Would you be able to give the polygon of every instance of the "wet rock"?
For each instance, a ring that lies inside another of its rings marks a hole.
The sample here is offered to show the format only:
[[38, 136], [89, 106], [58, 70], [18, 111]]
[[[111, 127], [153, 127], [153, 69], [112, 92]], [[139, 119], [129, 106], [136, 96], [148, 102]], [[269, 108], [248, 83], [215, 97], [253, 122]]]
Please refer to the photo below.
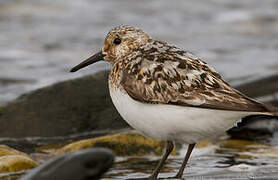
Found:
[[30, 171], [27, 175], [23, 176], [20, 180], [50, 180], [54, 179], [65, 180], [79, 180], [83, 179], [98, 180], [113, 164], [114, 160], [114, 156], [112, 152], [106, 149], [100, 148], [95, 148], [93, 149], [88, 149], [74, 152], [63, 155], [57, 156], [47, 161], [40, 166]]
[[[247, 83], [240, 85], [234, 88], [249, 96], [254, 98], [257, 97], [263, 97], [270, 96], [276, 93], [278, 93], [278, 75], [274, 75], [272, 76], [266, 77], [262, 79], [257, 80]], [[274, 95], [271, 99], [267, 99], [266, 101], [271, 103], [272, 102], [274, 106], [275, 104], [278, 105], [278, 100]]]
[[0, 173], [14, 172], [24, 170], [33, 168], [39, 165], [26, 154], [15, 149], [9, 147], [5, 145], [0, 145]]
[[37, 147], [34, 152], [37, 153], [50, 154], [54, 154], [56, 150], [61, 148], [68, 144], [69, 143], [63, 142], [62, 143], [54, 144], [50, 144]]
[[28, 157], [24, 155], [7, 155], [5, 156], [1, 156], [0, 159], [0, 173], [14, 172], [19, 171], [30, 169], [31, 169], [37, 166], [38, 165], [35, 161]]
[[243, 139], [247, 140], [265, 142], [269, 141], [278, 128], [278, 117], [275, 117], [258, 115], [256, 116], [250, 116], [243, 118], [242, 122], [238, 123], [238, 127], [235, 127], [227, 131], [231, 138], [234, 139]]
[[[238, 127], [235, 127], [229, 130], [228, 133], [232, 139], [243, 139], [248, 140], [265, 141], [269, 141], [270, 137], [272, 137], [274, 132], [278, 130], [278, 117], [265, 116], [261, 115], [255, 115], [253, 116], [249, 116], [242, 119], [242, 122], [238, 123]], [[235, 88], [247, 95], [254, 98], [260, 98], [260, 101], [264, 101], [273, 111], [278, 111], [278, 100], [276, 95], [278, 92], [278, 75], [275, 75], [268, 77], [250, 82], [245, 84], [243, 84]]]
[[45, 136], [49, 137], [54, 136], [64, 136], [75, 133], [82, 132], [107, 129], [117, 129], [127, 127], [127, 125], [119, 115], [112, 104], [108, 91], [107, 81], [108, 71], [103, 71], [90, 76], [64, 82], [61, 82], [48, 87], [42, 88], [22, 96], [2, 108], [0, 118], [0, 137], [15, 137], [38, 136]]
[[28, 155], [24, 153], [9, 147], [5, 145], [0, 145], [0, 158], [1, 156], [12, 155], [19, 155], [28, 156]]
[[[141, 155], [152, 154], [161, 155], [163, 151], [166, 144], [165, 142], [160, 142], [143, 136], [134, 131], [127, 131], [129, 132], [124, 132], [111, 135], [78, 141], [67, 145], [60, 149], [55, 153], [60, 154], [75, 151], [82, 149], [94, 147], [102, 147], [110, 149], [117, 155], [121, 156], [132, 155]], [[173, 155], [177, 152], [174, 150]]]

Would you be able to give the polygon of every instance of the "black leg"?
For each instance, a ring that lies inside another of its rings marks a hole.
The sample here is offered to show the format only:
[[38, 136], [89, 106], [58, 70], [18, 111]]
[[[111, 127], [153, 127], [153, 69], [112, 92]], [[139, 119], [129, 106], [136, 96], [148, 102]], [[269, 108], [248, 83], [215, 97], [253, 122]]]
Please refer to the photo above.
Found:
[[149, 179], [157, 179], [159, 173], [164, 163], [168, 157], [169, 155], [172, 151], [174, 147], [174, 146], [173, 142], [169, 141], [167, 141], [167, 145], [166, 150], [162, 158], [152, 174]]
[[185, 167], [191, 154], [191, 152], [192, 152], [195, 145], [195, 143], [193, 144], [189, 144], [187, 152], [184, 160], [181, 167], [180, 167], [179, 171], [175, 177], [176, 178], [181, 178], [183, 174]]

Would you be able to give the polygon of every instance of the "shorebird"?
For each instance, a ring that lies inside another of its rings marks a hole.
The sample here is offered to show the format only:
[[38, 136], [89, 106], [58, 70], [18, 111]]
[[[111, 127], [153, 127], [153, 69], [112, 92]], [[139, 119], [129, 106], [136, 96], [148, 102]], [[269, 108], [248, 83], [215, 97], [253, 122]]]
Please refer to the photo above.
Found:
[[275, 115], [267, 106], [248, 97], [233, 88], [226, 82], [221, 77], [213, 68], [196, 56], [175, 46], [169, 45], [168, 43], [153, 39], [146, 33], [140, 29], [129, 26], [119, 26], [114, 28], [107, 34], [102, 50], [70, 70], [74, 72], [98, 61], [104, 60], [112, 64], [112, 69], [109, 76], [109, 91], [114, 105], [124, 120], [134, 128], [144, 135], [158, 140], [162, 140], [167, 142], [166, 150], [158, 165], [151, 175], [148, 179], [157, 179], [160, 171], [164, 163], [174, 147], [174, 142], [184, 143], [189, 144], [188, 149], [183, 162], [178, 172], [174, 178], [182, 178], [183, 172], [192, 151], [196, 143], [204, 140], [213, 138], [221, 135], [227, 130], [231, 128], [244, 117], [257, 114]]

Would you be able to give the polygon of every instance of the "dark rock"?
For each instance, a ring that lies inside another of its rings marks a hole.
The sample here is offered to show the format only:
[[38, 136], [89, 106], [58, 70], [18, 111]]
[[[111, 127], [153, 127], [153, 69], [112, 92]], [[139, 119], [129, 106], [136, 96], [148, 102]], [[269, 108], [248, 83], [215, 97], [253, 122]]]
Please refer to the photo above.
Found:
[[[56, 150], [55, 154], [62, 154], [79, 150], [87, 148], [96, 147], [108, 148], [113, 151], [116, 155], [121, 156], [135, 156], [135, 155], [139, 156], [151, 154], [162, 155], [165, 145], [165, 141], [159, 141], [149, 138], [142, 136], [138, 132], [134, 131], [125, 131], [119, 133], [93, 138], [86, 139], [74, 142], [64, 146], [61, 148]], [[172, 152], [172, 155], [177, 155], [176, 146]]]
[[[250, 97], [256, 98], [257, 97], [263, 97], [267, 96], [272, 95], [275, 93], [278, 93], [278, 75], [274, 75], [272, 76], [266, 77], [262, 79], [257, 80], [244, 84], [240, 85], [236, 87], [235, 88], [241, 92], [249, 96]], [[273, 104], [274, 105], [278, 105], [278, 99], [274, 97], [271, 98], [273, 99], [268, 100], [268, 102]]]
[[119, 115], [113, 105], [109, 95], [107, 81], [108, 73], [107, 71], [103, 71], [90, 76], [55, 84], [51, 86], [42, 88], [22, 96], [1, 109], [0, 120], [0, 137], [14, 137], [18, 138], [30, 136], [42, 136], [46, 137], [57, 136], [66, 136], [74, 133], [98, 130], [111, 129], [119, 129], [128, 126]]
[[274, 117], [261, 115], [253, 115], [255, 116], [250, 116], [243, 118], [242, 122], [238, 123], [238, 126], [233, 128], [228, 131], [228, 133], [232, 139], [241, 139], [254, 141], [259, 141], [263, 142], [268, 143], [274, 132], [278, 130], [278, 117]]
[[20, 180], [68, 180], [97, 180], [113, 165], [114, 159], [114, 154], [109, 150], [101, 148], [95, 148], [91, 149], [87, 149], [66, 154], [65, 155], [57, 156], [47, 161], [40, 166], [30, 171], [27, 175], [23, 176]]
[[[278, 117], [265, 116], [261, 115], [253, 115], [255, 116], [250, 116], [243, 118], [241, 123], [238, 123], [238, 127], [235, 127], [229, 130], [228, 133], [232, 139], [238, 139], [253, 140], [266, 142], [269, 141], [273, 134], [278, 128]], [[274, 75], [269, 77], [268, 77], [247, 83], [241, 85], [235, 88], [237, 89], [250, 97], [257, 98], [259, 97], [265, 100], [266, 105], [272, 105], [272, 110], [278, 106], [278, 98], [274, 95], [278, 93], [278, 75]]]

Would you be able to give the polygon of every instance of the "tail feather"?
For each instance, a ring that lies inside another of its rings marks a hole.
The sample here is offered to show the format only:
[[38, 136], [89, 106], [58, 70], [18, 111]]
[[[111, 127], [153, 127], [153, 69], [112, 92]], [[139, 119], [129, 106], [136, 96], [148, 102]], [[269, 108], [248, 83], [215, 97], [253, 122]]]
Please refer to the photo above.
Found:
[[264, 104], [264, 105], [268, 111], [267, 110], [266, 115], [274, 116], [278, 116], [278, 108], [270, 104]]
[[263, 115], [271, 116], [278, 117], [278, 111], [272, 112], [274, 111], [270, 111], [268, 112], [264, 112]]

